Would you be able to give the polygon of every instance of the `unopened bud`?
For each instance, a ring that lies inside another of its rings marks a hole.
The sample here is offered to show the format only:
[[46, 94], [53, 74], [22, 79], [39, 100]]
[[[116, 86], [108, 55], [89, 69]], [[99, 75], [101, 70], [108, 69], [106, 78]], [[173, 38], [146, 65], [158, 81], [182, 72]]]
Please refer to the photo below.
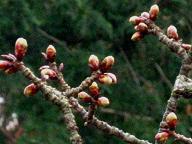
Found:
[[135, 16], [133, 16], [129, 18], [129, 22], [135, 25], [140, 24], [138, 23], [143, 22], [143, 19], [141, 17]]
[[54, 46], [53, 45], [49, 45], [46, 50], [47, 61], [48, 60], [50, 62], [54, 62], [56, 55], [56, 50]]
[[111, 73], [103, 73], [109, 76], [112, 80], [112, 84], [116, 84], [117, 83], [117, 79], [115, 74]]
[[78, 98], [84, 102], [92, 102], [92, 99], [90, 95], [83, 91], [79, 93], [78, 94]]
[[142, 17], [149, 19], [150, 18], [150, 14], [147, 12], [142, 12], [141, 14], [141, 18]]
[[56, 80], [57, 78], [57, 74], [54, 70], [50, 69], [45, 68], [47, 69], [42, 69], [41, 72], [41, 77], [45, 79], [46, 81], [47, 79]]
[[12, 67], [12, 63], [8, 61], [4, 60], [0, 60], [0, 68], [1, 70], [5, 70], [11, 67]]
[[182, 44], [181, 47], [188, 51], [191, 50], [192, 46], [191, 44]]
[[147, 32], [148, 28], [148, 26], [144, 23], [139, 23], [136, 27], [135, 29], [140, 32], [144, 32], [143, 33]]
[[99, 94], [99, 88], [96, 82], [93, 82], [89, 88], [90, 93], [94, 96], [98, 96]]
[[27, 47], [28, 47], [27, 41], [23, 38], [19, 38], [16, 40], [15, 47], [15, 55], [17, 58], [17, 59], [21, 61], [24, 57], [27, 51]]
[[113, 65], [115, 61], [113, 56], [108, 56], [104, 58], [100, 65], [100, 70], [103, 72], [105, 72], [109, 70], [109, 68], [110, 70]]
[[6, 75], [7, 74], [12, 74], [17, 72], [19, 70], [17, 68], [12, 66], [12, 67], [9, 68], [4, 71]]
[[175, 128], [175, 127], [177, 123], [177, 117], [175, 113], [173, 112], [169, 113], [166, 117], [166, 122], [169, 126], [171, 128]]
[[177, 31], [177, 28], [175, 26], [171, 25], [167, 28], [167, 36], [170, 38], [174, 38], [172, 39], [178, 40], [179, 38]]
[[100, 83], [109, 85], [114, 84], [113, 81], [113, 80], [109, 75], [105, 74], [101, 74], [100, 76], [99, 74], [98, 80]]
[[38, 91], [38, 87], [33, 83], [31, 84], [26, 87], [25, 86], [24, 92], [25, 97], [26, 96], [30, 96], [35, 95]]
[[161, 133], [157, 133], [155, 136], [155, 138], [158, 142], [162, 142], [162, 143], [167, 141], [169, 137], [169, 134], [166, 132], [159, 132]]
[[152, 20], [156, 20], [157, 17], [159, 13], [159, 6], [156, 4], [152, 6], [151, 7], [149, 12], [150, 16], [151, 21]]
[[88, 64], [91, 69], [91, 70], [95, 71], [99, 69], [99, 60], [97, 56], [93, 55], [92, 55], [89, 57]]
[[99, 99], [98, 97], [97, 104], [100, 106], [106, 106], [110, 104], [109, 99], [105, 97], [100, 97]]
[[142, 39], [143, 38], [143, 34], [140, 32], [136, 32], [132, 35], [131, 40], [134, 41], [138, 41]]

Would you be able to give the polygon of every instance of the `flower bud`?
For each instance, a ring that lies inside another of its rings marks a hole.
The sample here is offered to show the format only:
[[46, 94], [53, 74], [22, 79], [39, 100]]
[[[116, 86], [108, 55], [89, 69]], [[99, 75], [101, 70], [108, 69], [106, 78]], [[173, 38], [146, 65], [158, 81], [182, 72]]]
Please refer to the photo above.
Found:
[[26, 54], [28, 45], [26, 40], [23, 38], [19, 38], [16, 40], [15, 47], [15, 55], [19, 61], [21, 61], [25, 55]]
[[12, 66], [12, 67], [9, 68], [4, 71], [6, 75], [7, 74], [12, 74], [18, 71], [18, 69], [17, 68]]
[[4, 60], [0, 60], [0, 68], [1, 70], [5, 70], [11, 67], [12, 65], [12, 63], [8, 61]]
[[31, 96], [37, 93], [38, 91], [38, 87], [33, 83], [31, 84], [26, 87], [25, 87], [24, 91], [24, 95], [27, 96]]
[[162, 143], [167, 141], [169, 137], [169, 134], [166, 132], [159, 132], [161, 133], [157, 133], [155, 137], [155, 138], [158, 142], [162, 142]]
[[112, 80], [112, 84], [116, 84], [117, 83], [117, 79], [115, 74], [111, 73], [103, 73], [109, 76]]
[[148, 26], [144, 23], [139, 23], [136, 27], [135, 29], [140, 32], [144, 32], [143, 33], [147, 32], [148, 28]]
[[172, 25], [170, 25], [167, 29], [167, 36], [170, 38], [174, 38], [172, 39], [178, 40], [179, 38], [176, 27]]
[[102, 97], [98, 98], [97, 102], [98, 106], [106, 106], [110, 104], [109, 99], [105, 97]]
[[44, 77], [46, 81], [48, 79], [55, 80], [57, 79], [57, 74], [54, 70], [46, 68], [44, 69], [42, 69], [41, 72], [41, 76], [43, 79]]
[[92, 55], [89, 57], [88, 64], [92, 71], [95, 71], [99, 69], [99, 60], [97, 56], [93, 55]]
[[147, 12], [142, 12], [141, 14], [141, 18], [142, 17], [149, 19], [150, 17], [149, 13]]
[[100, 65], [100, 70], [103, 72], [105, 72], [109, 70], [109, 68], [110, 70], [113, 65], [115, 61], [113, 56], [108, 56], [104, 58]]
[[92, 102], [92, 99], [90, 95], [83, 91], [79, 93], [78, 94], [78, 98], [82, 100], [84, 102]]
[[129, 18], [129, 22], [135, 25], [140, 24], [138, 23], [143, 22], [143, 19], [137, 16], [133, 16]]
[[182, 44], [181, 47], [188, 51], [191, 50], [192, 46], [192, 45], [188, 44]]
[[175, 127], [177, 123], [177, 117], [175, 113], [173, 112], [169, 113], [166, 117], [166, 122], [169, 126], [171, 128], [175, 128]]
[[157, 4], [156, 4], [152, 6], [151, 7], [149, 12], [150, 18], [151, 20], [155, 20], [157, 17], [159, 12], [159, 8]]
[[48, 60], [50, 62], [54, 62], [56, 55], [56, 50], [54, 46], [53, 45], [49, 45], [46, 50], [47, 61]]
[[105, 74], [101, 74], [100, 76], [99, 74], [98, 80], [100, 83], [109, 85], [113, 84], [113, 80], [109, 75]]
[[142, 33], [140, 32], [136, 32], [132, 35], [131, 40], [134, 41], [138, 41], [142, 39], [143, 37]]
[[96, 82], [93, 82], [89, 88], [90, 93], [94, 96], [98, 96], [99, 94], [99, 88]]

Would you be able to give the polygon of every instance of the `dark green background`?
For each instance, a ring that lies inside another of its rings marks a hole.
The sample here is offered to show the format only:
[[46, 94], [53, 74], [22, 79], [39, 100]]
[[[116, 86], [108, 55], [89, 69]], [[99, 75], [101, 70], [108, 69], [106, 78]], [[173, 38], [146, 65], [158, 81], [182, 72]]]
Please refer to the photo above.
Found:
[[[38, 75], [38, 68], [44, 63], [40, 53], [45, 50], [48, 45], [53, 44], [57, 49], [58, 53], [57, 62], [64, 62], [65, 66], [64, 74], [67, 82], [73, 86], [77, 86], [90, 72], [87, 63], [88, 58], [90, 54], [95, 54], [101, 59], [108, 55], [114, 55], [116, 62], [112, 70], [118, 78], [118, 85], [106, 86], [101, 85], [102, 89], [102, 94], [106, 96], [110, 99], [111, 103], [107, 108], [111, 108], [121, 112], [127, 112], [130, 116], [125, 118], [116, 114], [110, 114], [102, 113], [98, 108], [96, 116], [107, 122], [135, 135], [140, 138], [147, 139], [152, 142], [165, 108], [166, 102], [170, 95], [170, 89], [167, 84], [163, 81], [155, 66], [155, 63], [159, 64], [169, 80], [173, 83], [179, 71], [181, 60], [169, 51], [167, 47], [160, 43], [156, 37], [150, 36], [145, 37], [141, 42], [133, 42], [129, 39], [134, 32], [133, 26], [128, 23], [128, 18], [133, 15], [138, 15], [143, 11], [148, 11], [154, 0], [45, 0], [0, 0], [0, 54], [13, 52], [15, 40], [19, 37], [27, 38], [29, 46], [28, 53], [24, 61]], [[7, 104], [7, 115], [13, 111], [17, 112], [22, 122], [22, 125], [25, 130], [23, 136], [19, 139], [18, 144], [69, 144], [69, 134], [66, 130], [65, 126], [61, 119], [62, 115], [60, 111], [55, 106], [44, 100], [43, 96], [39, 93], [35, 96], [30, 98], [23, 97], [23, 88], [30, 83], [20, 74], [14, 74], [10, 76], [6, 76], [1, 71], [0, 76], [0, 87], [1, 93], [6, 94]], [[179, 34], [185, 42], [191, 43], [192, 31], [192, 21], [191, 0], [159, 0], [160, 14], [157, 23], [164, 31], [170, 24], [174, 24], [178, 29]], [[77, 122], [80, 129], [80, 133], [87, 144], [123, 144], [123, 142], [116, 138], [105, 134], [94, 128], [90, 128], [84, 127], [82, 119], [77, 114]], [[192, 135], [192, 129], [191, 124], [192, 120], [192, 116], [186, 115], [185, 110], [186, 105], [192, 102], [188, 100], [180, 100], [178, 110], [179, 123], [177, 127], [177, 131], [189, 137]], [[127, 58], [136, 72], [141, 85], [136, 84], [130, 71], [127, 64]], [[54, 37], [62, 41], [62, 43], [56, 43], [41, 33], [40, 29]], [[1, 143], [3, 143], [3, 136], [1, 136]]]

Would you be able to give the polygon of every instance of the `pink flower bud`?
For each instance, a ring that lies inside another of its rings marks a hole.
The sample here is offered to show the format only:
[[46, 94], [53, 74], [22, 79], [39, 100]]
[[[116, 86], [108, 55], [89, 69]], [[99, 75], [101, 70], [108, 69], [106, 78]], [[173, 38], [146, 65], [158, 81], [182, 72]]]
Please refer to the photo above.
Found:
[[97, 56], [93, 55], [92, 55], [89, 57], [88, 64], [92, 71], [95, 71], [99, 69], [99, 60]]
[[105, 97], [102, 97], [98, 98], [97, 102], [98, 106], [106, 106], [110, 104], [109, 99]]
[[100, 65], [100, 70], [103, 72], [105, 72], [109, 70], [109, 68], [110, 70], [113, 65], [115, 61], [113, 56], [108, 56], [104, 58]]
[[37, 93], [39, 89], [38, 88], [33, 82], [32, 84], [31, 84], [26, 87], [25, 87], [24, 91], [24, 95], [27, 96], [31, 96]]
[[168, 127], [174, 128], [175, 128], [175, 127], [177, 123], [177, 117], [175, 113], [173, 112], [169, 113], [166, 117], [166, 123], [170, 126]]
[[170, 25], [167, 29], [167, 36], [170, 38], [174, 38], [172, 39], [178, 40], [179, 38], [176, 27], [172, 25]]
[[148, 26], [144, 23], [140, 23], [134, 28], [138, 31], [144, 33], [148, 31]]
[[155, 138], [158, 142], [162, 142], [162, 143], [167, 141], [169, 137], [169, 134], [166, 132], [159, 132], [161, 133], [157, 133], [155, 137]]
[[151, 7], [149, 12], [150, 16], [151, 21], [152, 20], [156, 20], [157, 17], [159, 13], [159, 8], [157, 4], [156, 4], [152, 6]]
[[191, 50], [192, 46], [192, 45], [188, 44], [182, 44], [181, 47], [188, 51]]
[[82, 100], [84, 102], [92, 102], [92, 99], [90, 95], [83, 91], [79, 93], [78, 94], [78, 98]]
[[48, 60], [50, 62], [54, 62], [56, 55], [56, 50], [54, 46], [53, 45], [49, 45], [46, 50], [47, 61]]
[[12, 67], [12, 62], [11, 62], [4, 60], [0, 60], [0, 68], [1, 70], [5, 70], [11, 67]]
[[98, 76], [98, 80], [100, 83], [109, 85], [117, 83], [117, 80], [115, 75], [111, 73], [106, 73], [102, 74]]
[[140, 32], [136, 32], [132, 35], [131, 40], [134, 41], [138, 41], [142, 39], [143, 37], [142, 33]]
[[43, 79], [44, 77], [46, 81], [48, 79], [55, 80], [57, 79], [57, 74], [54, 70], [45, 68], [46, 69], [42, 69], [41, 72], [41, 76]]
[[91, 95], [96, 96], [100, 95], [99, 94], [99, 88], [96, 82], [93, 82], [89, 88], [89, 90], [91, 94]]
[[21, 61], [24, 57], [27, 51], [27, 47], [28, 47], [27, 41], [23, 38], [19, 38], [16, 40], [15, 47], [15, 55], [18, 60]]
[[135, 25], [140, 24], [138, 23], [143, 22], [143, 19], [137, 16], [133, 16], [129, 18], [129, 22]]
[[109, 76], [112, 80], [112, 84], [116, 84], [117, 83], [117, 79], [115, 74], [111, 73], [103, 73]]
[[150, 18], [150, 14], [147, 12], [142, 12], [141, 14], [141, 18], [142, 17], [149, 19]]
[[6, 75], [7, 74], [12, 74], [17, 72], [19, 70], [17, 68], [12, 66], [13, 67], [8, 68], [4, 71]]

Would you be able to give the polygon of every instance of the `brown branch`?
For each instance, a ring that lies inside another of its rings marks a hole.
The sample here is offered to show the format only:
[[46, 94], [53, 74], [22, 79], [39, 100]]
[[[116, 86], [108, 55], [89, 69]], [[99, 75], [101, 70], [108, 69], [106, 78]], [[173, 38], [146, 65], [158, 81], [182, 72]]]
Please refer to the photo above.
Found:
[[179, 134], [174, 132], [173, 135], [174, 136], [176, 141], [180, 141], [185, 143], [186, 144], [192, 144], [192, 138], [188, 138], [183, 135]]

